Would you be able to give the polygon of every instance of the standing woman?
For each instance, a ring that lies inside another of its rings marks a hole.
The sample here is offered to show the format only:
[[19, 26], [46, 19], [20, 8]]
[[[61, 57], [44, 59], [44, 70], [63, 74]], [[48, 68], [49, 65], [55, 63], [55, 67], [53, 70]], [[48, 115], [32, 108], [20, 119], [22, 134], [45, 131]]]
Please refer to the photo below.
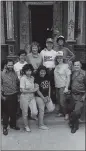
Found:
[[27, 56], [27, 60], [26, 58], [28, 64], [31, 64], [33, 66], [34, 72], [35, 74], [37, 70], [42, 63], [42, 58], [40, 54], [38, 53], [39, 51], [39, 44], [36, 42], [32, 42], [31, 47], [31, 54], [30, 52]]
[[65, 109], [65, 102], [64, 93], [67, 93], [68, 92], [68, 88], [70, 83], [70, 77], [71, 71], [70, 71], [67, 63], [66, 65], [63, 61], [63, 53], [64, 52], [60, 51], [58, 52], [57, 53], [56, 62], [58, 62], [58, 64], [55, 68], [54, 73], [54, 78], [56, 90], [56, 96], [58, 101], [59, 107], [59, 116], [60, 116], [63, 114], [67, 120], [68, 116], [67, 114], [66, 116]]
[[33, 116], [33, 117], [37, 115], [38, 112], [37, 111], [35, 97], [34, 95], [37, 90], [38, 92], [39, 87], [35, 87], [34, 82], [34, 77], [32, 75], [33, 68], [31, 64], [27, 64], [25, 65], [24, 66], [22, 70], [23, 74], [23, 75], [20, 80], [20, 89], [21, 93], [20, 100], [20, 106], [22, 110], [22, 114], [24, 123], [25, 129], [27, 132], [30, 132], [30, 129], [28, 125], [28, 118], [27, 120], [28, 112], [28, 107], [30, 108], [31, 112], [31, 116]]

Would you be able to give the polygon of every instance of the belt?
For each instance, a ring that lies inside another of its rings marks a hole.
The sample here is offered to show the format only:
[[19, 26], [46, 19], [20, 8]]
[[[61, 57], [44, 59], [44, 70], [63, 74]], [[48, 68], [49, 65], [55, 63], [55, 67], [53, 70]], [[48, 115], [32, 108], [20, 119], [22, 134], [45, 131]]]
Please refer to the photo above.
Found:
[[78, 95], [83, 94], [85, 93], [81, 92], [72, 92], [72, 94]]

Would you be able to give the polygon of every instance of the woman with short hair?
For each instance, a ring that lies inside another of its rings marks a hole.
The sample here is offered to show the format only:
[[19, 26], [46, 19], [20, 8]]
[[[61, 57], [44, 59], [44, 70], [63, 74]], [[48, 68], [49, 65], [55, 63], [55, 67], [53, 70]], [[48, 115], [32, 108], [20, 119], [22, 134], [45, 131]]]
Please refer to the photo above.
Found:
[[26, 58], [28, 64], [31, 64], [33, 66], [34, 72], [35, 74], [37, 70], [42, 63], [42, 58], [40, 54], [39, 53], [39, 48], [40, 50], [39, 43], [35, 41], [36, 42], [32, 42], [31, 47], [31, 54], [30, 52], [27, 56], [27, 60]]

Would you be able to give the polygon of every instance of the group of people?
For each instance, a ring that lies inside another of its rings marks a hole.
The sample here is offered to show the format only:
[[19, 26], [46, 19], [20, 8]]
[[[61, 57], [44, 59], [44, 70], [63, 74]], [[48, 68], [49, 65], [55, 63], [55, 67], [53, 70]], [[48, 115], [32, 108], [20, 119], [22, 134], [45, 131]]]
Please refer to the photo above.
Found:
[[[14, 64], [13, 60], [8, 59], [4, 64], [2, 70], [1, 77], [1, 81], [2, 91], [1, 95], [3, 107], [3, 116], [2, 114], [3, 122], [3, 134], [6, 135], [8, 134], [8, 124], [11, 126], [9, 127], [16, 130], [20, 130], [16, 123], [16, 114], [18, 106], [18, 101], [19, 101], [21, 112], [22, 110], [22, 114], [24, 125], [24, 127], [27, 132], [31, 131], [29, 126], [28, 123], [28, 113], [31, 118], [36, 119], [38, 118], [38, 127], [43, 130], [47, 130], [49, 129], [44, 123], [44, 116], [45, 110], [48, 112], [53, 112], [55, 109], [57, 105], [58, 107], [58, 111], [57, 115], [60, 116], [64, 116], [65, 120], [69, 120], [69, 125], [71, 129], [71, 133], [75, 133], [77, 129], [78, 131], [79, 125], [79, 119], [83, 110], [84, 110], [85, 105], [86, 93], [86, 73], [85, 71], [81, 69], [81, 65], [80, 61], [75, 60], [75, 56], [74, 55], [68, 48], [64, 47], [65, 39], [62, 35], [57, 38], [58, 49], [57, 51], [53, 50], [53, 39], [51, 38], [47, 38], [46, 43], [46, 48], [44, 48], [39, 54], [39, 44], [36, 42], [32, 42], [31, 47], [31, 51], [27, 54], [25, 50], [21, 50], [19, 53], [19, 60], [18, 62]], [[10, 123], [9, 121], [10, 118]]]

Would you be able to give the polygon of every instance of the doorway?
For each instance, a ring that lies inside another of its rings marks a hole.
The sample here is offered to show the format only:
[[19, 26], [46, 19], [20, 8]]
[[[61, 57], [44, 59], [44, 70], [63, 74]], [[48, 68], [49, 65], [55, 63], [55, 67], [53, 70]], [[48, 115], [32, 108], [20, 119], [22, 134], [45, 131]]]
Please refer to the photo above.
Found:
[[52, 37], [53, 31], [52, 32], [53, 20], [53, 5], [35, 5], [30, 7], [31, 13], [31, 23], [32, 35], [31, 33], [32, 37], [32, 41], [36, 41], [39, 42], [41, 48], [42, 50], [45, 46], [46, 38], [51, 37]]

